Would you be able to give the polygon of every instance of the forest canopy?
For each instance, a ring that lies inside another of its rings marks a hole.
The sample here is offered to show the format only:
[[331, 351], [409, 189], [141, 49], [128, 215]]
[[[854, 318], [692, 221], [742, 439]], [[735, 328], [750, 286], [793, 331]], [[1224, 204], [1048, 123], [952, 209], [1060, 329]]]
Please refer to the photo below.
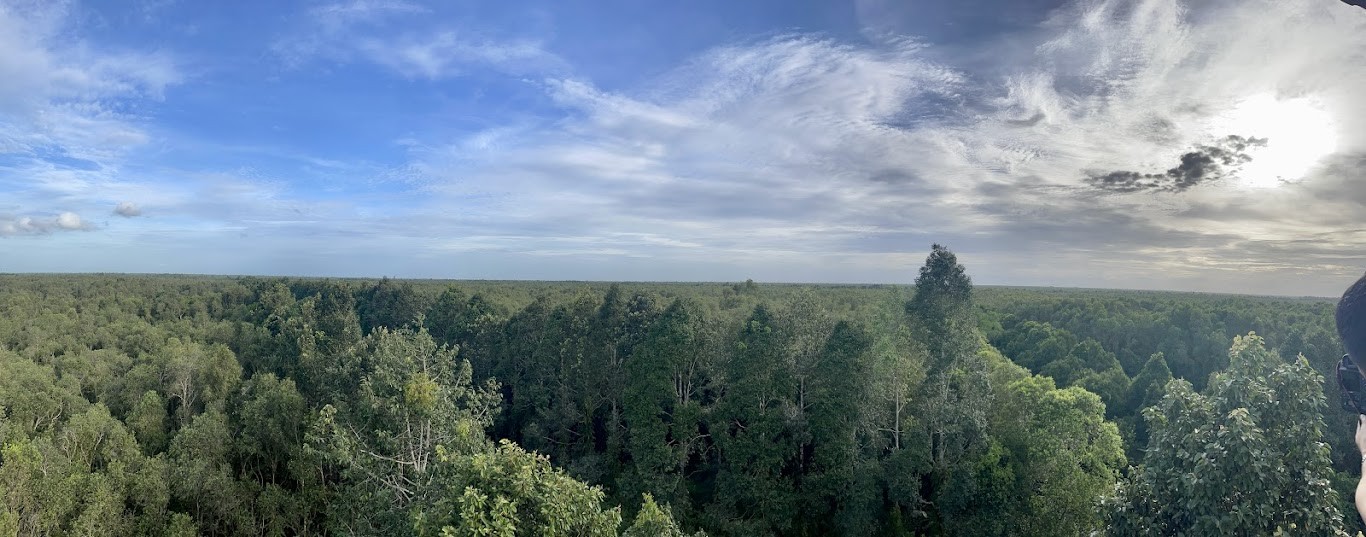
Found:
[[1360, 529], [1349, 502], [1358, 460], [1350, 439], [1353, 417], [1338, 410], [1337, 390], [1324, 381], [1342, 351], [1332, 332], [1332, 301], [1150, 292], [976, 287], [951, 250], [935, 244], [911, 286], [400, 281], [105, 275], [8, 275], [0, 283], [0, 535], [1072, 535], [1345, 534]]

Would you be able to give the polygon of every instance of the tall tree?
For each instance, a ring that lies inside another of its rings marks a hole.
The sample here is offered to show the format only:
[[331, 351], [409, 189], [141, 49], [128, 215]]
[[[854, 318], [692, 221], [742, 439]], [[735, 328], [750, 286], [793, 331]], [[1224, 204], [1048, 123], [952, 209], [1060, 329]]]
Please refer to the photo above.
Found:
[[183, 426], [197, 413], [210, 409], [223, 412], [229, 395], [235, 390], [241, 378], [242, 368], [231, 350], [223, 345], [208, 346], [200, 343], [172, 338], [162, 350], [164, 367], [165, 391], [176, 408], [175, 415]]
[[925, 349], [912, 335], [905, 318], [906, 301], [901, 289], [893, 288], [886, 293], [872, 315], [875, 336], [870, 355], [874, 372], [873, 397], [877, 410], [874, 420], [877, 433], [873, 446], [881, 451], [877, 475], [882, 493], [886, 496], [887, 523], [893, 532], [902, 531], [912, 518], [923, 512], [923, 503], [921, 478], [930, 468], [929, 451], [924, 448], [925, 431], [917, 416], [917, 394], [925, 379]]
[[547, 332], [553, 310], [549, 298], [543, 296], [536, 299], [503, 323], [497, 337], [490, 376], [500, 383], [503, 396], [503, 408], [493, 432], [495, 437], [508, 438], [527, 448], [538, 447], [544, 436], [538, 421], [538, 414], [550, 406], [552, 374], [551, 369], [552, 360], [546, 356], [559, 345]]
[[866, 330], [842, 320], [834, 326], [820, 353], [806, 387], [810, 408], [806, 441], [801, 450], [801, 507], [798, 518], [802, 521], [800, 531], [811, 534], [868, 535], [876, 531], [881, 501], [875, 478], [877, 461], [869, 452], [871, 412], [866, 403], [873, 391], [868, 353], [873, 344]]
[[763, 535], [786, 532], [791, 526], [796, 514], [794, 483], [784, 469], [792, 462], [797, 443], [789, 417], [795, 414], [791, 397], [795, 392], [795, 382], [784, 353], [787, 346], [776, 330], [768, 308], [760, 304], [743, 325], [736, 353], [727, 366], [727, 383], [711, 428], [714, 432], [720, 465], [717, 481], [713, 516], [732, 533]]
[[551, 391], [549, 405], [538, 409], [536, 420], [542, 433], [540, 449], [562, 464], [578, 463], [578, 467], [570, 466], [572, 474], [585, 479], [598, 480], [602, 478], [602, 465], [594, 455], [594, 428], [592, 418], [601, 400], [598, 395], [605, 378], [595, 374], [598, 345], [591, 340], [601, 303], [592, 295], [585, 292], [569, 303], [556, 309], [551, 318], [550, 335], [547, 357], [551, 359], [545, 381]]
[[978, 356], [981, 340], [972, 301], [972, 283], [956, 256], [945, 247], [935, 244], [915, 282], [915, 295], [907, 306], [915, 336], [927, 349], [927, 375], [920, 391], [920, 416], [928, 431], [930, 457], [940, 477], [967, 450], [982, 439], [986, 426], [986, 412], [991, 396], [985, 365]]
[[315, 296], [317, 343], [317, 351], [325, 357], [330, 358], [346, 352], [361, 341], [362, 330], [356, 308], [356, 300], [349, 287], [340, 283], [328, 281], [322, 284]]
[[1131, 459], [1137, 460], [1142, 458], [1149, 441], [1149, 422], [1142, 417], [1142, 410], [1159, 403], [1165, 393], [1166, 386], [1174, 378], [1166, 363], [1164, 355], [1160, 352], [1152, 355], [1132, 381], [1120, 419], [1121, 424], [1129, 430], [1128, 454]]
[[620, 476], [628, 442], [625, 412], [625, 399], [630, 388], [629, 369], [637, 350], [647, 337], [649, 329], [658, 314], [652, 299], [640, 294], [627, 298], [618, 285], [613, 285], [606, 292], [591, 327], [589, 352], [585, 365], [585, 374], [593, 381], [586, 408], [590, 409], [594, 444], [597, 451], [594, 455], [604, 481], [616, 479]]
[[803, 289], [793, 300], [788, 309], [782, 313], [780, 329], [787, 344], [784, 355], [790, 363], [785, 366], [792, 371], [795, 385], [794, 404], [797, 421], [805, 421], [813, 405], [809, 395], [813, 376], [820, 367], [822, 359], [826, 357], [825, 350], [835, 324], [827, 309], [810, 289]]
[[623, 403], [631, 466], [618, 485], [631, 498], [643, 493], [688, 510], [688, 460], [704, 447], [705, 433], [702, 395], [707, 354], [697, 352], [701, 342], [700, 315], [695, 305], [676, 299], [650, 327], [649, 333], [626, 366], [627, 381]]

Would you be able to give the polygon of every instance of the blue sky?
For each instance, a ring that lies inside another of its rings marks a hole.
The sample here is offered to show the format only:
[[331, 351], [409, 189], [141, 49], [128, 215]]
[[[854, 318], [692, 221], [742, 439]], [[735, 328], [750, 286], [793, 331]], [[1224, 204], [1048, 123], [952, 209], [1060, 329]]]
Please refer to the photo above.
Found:
[[1335, 295], [1366, 268], [1366, 103], [1366, 10], [1327, 0], [1170, 1], [906, 0], [703, 2], [415, 2], [388, 0], [325, 2], [0, 2], [0, 272], [148, 272], [523, 279], [908, 282], [933, 241], [953, 247], [979, 283]]

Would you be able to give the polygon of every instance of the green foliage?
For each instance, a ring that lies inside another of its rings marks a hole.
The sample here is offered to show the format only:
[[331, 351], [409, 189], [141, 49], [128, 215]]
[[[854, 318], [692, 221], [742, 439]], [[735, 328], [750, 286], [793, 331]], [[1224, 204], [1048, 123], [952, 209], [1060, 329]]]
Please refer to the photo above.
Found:
[[649, 334], [641, 343], [634, 358], [626, 362], [626, 387], [622, 404], [632, 464], [629, 473], [624, 474], [619, 487], [625, 490], [637, 490], [670, 503], [686, 505], [688, 461], [704, 447], [704, 416], [701, 404], [705, 383], [704, 372], [706, 355], [696, 352], [702, 336], [696, 307], [681, 301], [674, 301], [650, 328]]
[[217, 411], [210, 411], [194, 417], [173, 439], [168, 453], [171, 466], [170, 482], [173, 506], [194, 516], [202, 531], [218, 534], [233, 533], [233, 528], [248, 525], [246, 507], [249, 497], [245, 488], [234, 477], [230, 458], [233, 442], [226, 415]]
[[422, 510], [416, 521], [419, 534], [432, 535], [438, 527], [442, 535], [574, 536], [616, 536], [622, 519], [619, 508], [603, 509], [604, 494], [600, 488], [588, 486], [573, 479], [551, 465], [546, 457], [527, 452], [505, 440], [496, 447], [466, 454], [450, 453], [440, 449], [436, 486], [441, 492], [431, 506]]
[[0, 350], [0, 371], [5, 372], [0, 377], [0, 405], [4, 408], [7, 421], [20, 432], [29, 436], [50, 432], [71, 416], [87, 407], [89, 403], [80, 396], [80, 390], [74, 379], [58, 379], [52, 368], [31, 361], [4, 350]]
[[456, 360], [454, 349], [435, 343], [426, 332], [392, 331], [380, 327], [361, 342], [361, 365], [360, 392], [355, 398], [323, 407], [313, 427], [311, 447], [327, 469], [340, 475], [341, 483], [328, 508], [332, 532], [405, 533], [411, 508], [435, 501], [436, 490], [434, 467], [440, 445], [461, 453], [481, 444], [483, 428], [490, 422], [493, 411], [493, 386], [473, 387], [469, 363]]
[[231, 350], [223, 345], [206, 346], [200, 343], [172, 338], [161, 350], [157, 359], [161, 366], [161, 375], [168, 398], [175, 407], [175, 416], [181, 425], [188, 423], [193, 416], [208, 409], [224, 412], [227, 397], [235, 390], [241, 378], [242, 368]]
[[[1334, 532], [1332, 507], [1348, 505], [1318, 484], [1324, 465], [1325, 444], [1289, 439], [1326, 437], [1339, 470], [1356, 470], [1351, 418], [1322, 403], [1322, 379], [1341, 354], [1331, 327], [1331, 302], [1130, 292], [975, 288], [952, 252], [936, 245], [921, 269], [916, 288], [761, 284], [630, 284], [90, 276], [0, 276], [0, 535], [374, 535], [682, 534], [702, 529], [717, 535], [1051, 535], [1203, 532], [1211, 528], [1258, 534], [1270, 527], [1248, 524], [1251, 503], [1282, 497], [1273, 516], [1288, 534]], [[1256, 328], [1268, 348], [1303, 353], [1308, 363], [1285, 364], [1248, 344], [1230, 360], [1222, 348], [1233, 335]], [[1209, 518], [1240, 519], [1194, 530], [1192, 520], [1137, 526], [1185, 512], [1186, 501], [1211, 503]], [[1137, 465], [1115, 495], [1114, 480], [1126, 452]], [[1149, 424], [1137, 412], [1155, 405], [1151, 451], [1144, 453]]]
[[926, 345], [930, 362], [930, 377], [946, 374], [976, 353], [980, 339], [976, 329], [976, 319], [973, 309], [971, 280], [953, 252], [935, 243], [915, 282], [915, 294], [907, 306], [907, 310], [922, 342]]
[[786, 343], [775, 329], [768, 307], [757, 306], [740, 332], [735, 359], [730, 361], [726, 372], [729, 383], [711, 424], [721, 464], [717, 474], [716, 496], [710, 515], [717, 525], [735, 534], [763, 535], [785, 531], [791, 527], [797, 509], [795, 485], [783, 470], [796, 455], [797, 441], [788, 418], [792, 411], [791, 397], [797, 389], [789, 368], [784, 367], [782, 351]]
[[1111, 532], [1120, 535], [1241, 535], [1282, 533], [1344, 534], [1336, 493], [1330, 486], [1331, 471], [1327, 446], [1323, 441], [1321, 377], [1302, 359], [1286, 364], [1254, 334], [1236, 338], [1229, 353], [1230, 369], [1214, 376], [1205, 394], [1197, 393], [1185, 380], [1172, 381], [1158, 405], [1145, 411], [1151, 434], [1144, 464], [1133, 471], [1110, 504]]
[[[956, 522], [959, 532], [996, 525], [999, 535], [1080, 535], [1098, 529], [1101, 521], [1095, 507], [1098, 498], [1109, 491], [1125, 461], [1117, 426], [1104, 420], [1104, 407], [1098, 396], [1079, 388], [1056, 389], [1048, 377], [1026, 377], [1011, 382], [999, 391], [993, 406], [992, 424], [997, 451], [989, 450], [975, 469], [976, 479], [966, 479], [965, 483], [975, 483], [981, 493], [998, 499], [993, 503], [980, 498], [965, 498], [981, 510]], [[980, 509], [985, 504], [995, 508]]]
[[1100, 526], [1100, 518], [1094, 507], [1100, 496], [1110, 491], [1119, 469], [1123, 466], [1122, 444], [1114, 424], [1105, 420], [1100, 398], [1079, 388], [1056, 389], [1051, 378], [1031, 376], [1026, 369], [1007, 360], [995, 348], [985, 344], [979, 354], [985, 362], [993, 393], [989, 418], [991, 435], [986, 447], [956, 466], [935, 502], [943, 516], [944, 531], [953, 534], [1028, 535], [1065, 535], [1086, 534]]
[[425, 314], [424, 320], [424, 326], [434, 339], [449, 345], [456, 345], [460, 344], [463, 329], [470, 324], [467, 317], [469, 310], [468, 297], [464, 291], [457, 287], [452, 286], [443, 291]]
[[356, 301], [359, 323], [364, 333], [368, 334], [378, 328], [398, 329], [415, 327], [421, 324], [421, 316], [429, 307], [424, 297], [418, 295], [410, 283], [383, 278], [375, 284], [361, 290]]
[[661, 508], [650, 494], [646, 494], [643, 498], [643, 504], [630, 526], [622, 533], [622, 537], [687, 537], [670, 515], [667, 507]]
[[[972, 283], [953, 253], [936, 243], [917, 279], [915, 296], [907, 305], [912, 332], [925, 348], [927, 355], [927, 375], [916, 391], [917, 417], [922, 424], [924, 457], [928, 459], [928, 466], [899, 469], [913, 472], [920, 477], [920, 494], [937, 503], [953, 491], [955, 475], [981, 455], [981, 449], [989, 444], [987, 416], [992, 397], [987, 368], [979, 352], [982, 344], [972, 299]], [[931, 531], [954, 527], [968, 514], [950, 509], [941, 509], [923, 522]]]
[[68, 421], [53, 438], [11, 438], [0, 451], [0, 520], [0, 530], [18, 535], [52, 534], [119, 535], [131, 533], [140, 528], [157, 527], [167, 501], [162, 465], [141, 455], [131, 434], [101, 405], [95, 405]]
[[299, 456], [309, 412], [302, 396], [291, 379], [278, 379], [271, 373], [258, 373], [251, 378], [243, 389], [241, 402], [237, 405], [238, 423], [251, 425], [242, 429], [235, 441], [235, 450], [241, 474], [250, 476], [260, 483], [277, 483], [288, 471], [290, 463]]
[[1165, 392], [1166, 387], [1173, 377], [1166, 363], [1164, 355], [1160, 353], [1152, 355], [1141, 371], [1133, 379], [1126, 403], [1127, 408], [1135, 411], [1155, 405], [1160, 401]]
[[166, 402], [156, 390], [147, 390], [127, 418], [126, 422], [133, 432], [144, 452], [151, 455], [165, 451], [168, 443], [170, 422]]
[[1117, 366], [1101, 371], [1088, 371], [1072, 382], [1072, 386], [1080, 387], [1098, 395], [1106, 407], [1106, 416], [1114, 417], [1124, 410], [1124, 404], [1130, 390], [1130, 379], [1126, 376], [1121, 368]]
[[866, 404], [874, 389], [869, 354], [873, 340], [866, 330], [843, 320], [834, 326], [813, 367], [811, 378], [806, 382], [808, 411], [798, 463], [801, 471], [799, 477], [800, 501], [798, 515], [798, 525], [810, 533], [856, 535], [867, 535], [876, 532], [881, 502], [875, 477], [878, 469], [876, 456], [867, 449], [876, 437], [872, 413]]

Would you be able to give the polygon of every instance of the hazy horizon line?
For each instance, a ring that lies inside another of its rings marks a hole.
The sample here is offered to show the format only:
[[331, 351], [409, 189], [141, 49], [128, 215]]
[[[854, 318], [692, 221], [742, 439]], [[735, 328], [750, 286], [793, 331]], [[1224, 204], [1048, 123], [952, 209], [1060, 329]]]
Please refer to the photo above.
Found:
[[[0, 277], [19, 276], [118, 276], [227, 278], [372, 280], [385, 279], [403, 281], [507, 283], [590, 284], [703, 284], [730, 285], [752, 281], [757, 285], [812, 286], [897, 286], [914, 287], [914, 282], [800, 281], [758, 280], [751, 278], [736, 280], [576, 280], [512, 279], [437, 277], [412, 277], [385, 275], [371, 276], [308, 275], [292, 274], [235, 274], [211, 273], [110, 272], [0, 272]], [[1179, 289], [1135, 288], [1113, 288], [1058, 285], [1033, 285], [973, 282], [975, 287], [1036, 290], [1141, 292], [1273, 298], [1338, 300], [1340, 296], [1324, 296], [1320, 295], [1236, 293]]]

